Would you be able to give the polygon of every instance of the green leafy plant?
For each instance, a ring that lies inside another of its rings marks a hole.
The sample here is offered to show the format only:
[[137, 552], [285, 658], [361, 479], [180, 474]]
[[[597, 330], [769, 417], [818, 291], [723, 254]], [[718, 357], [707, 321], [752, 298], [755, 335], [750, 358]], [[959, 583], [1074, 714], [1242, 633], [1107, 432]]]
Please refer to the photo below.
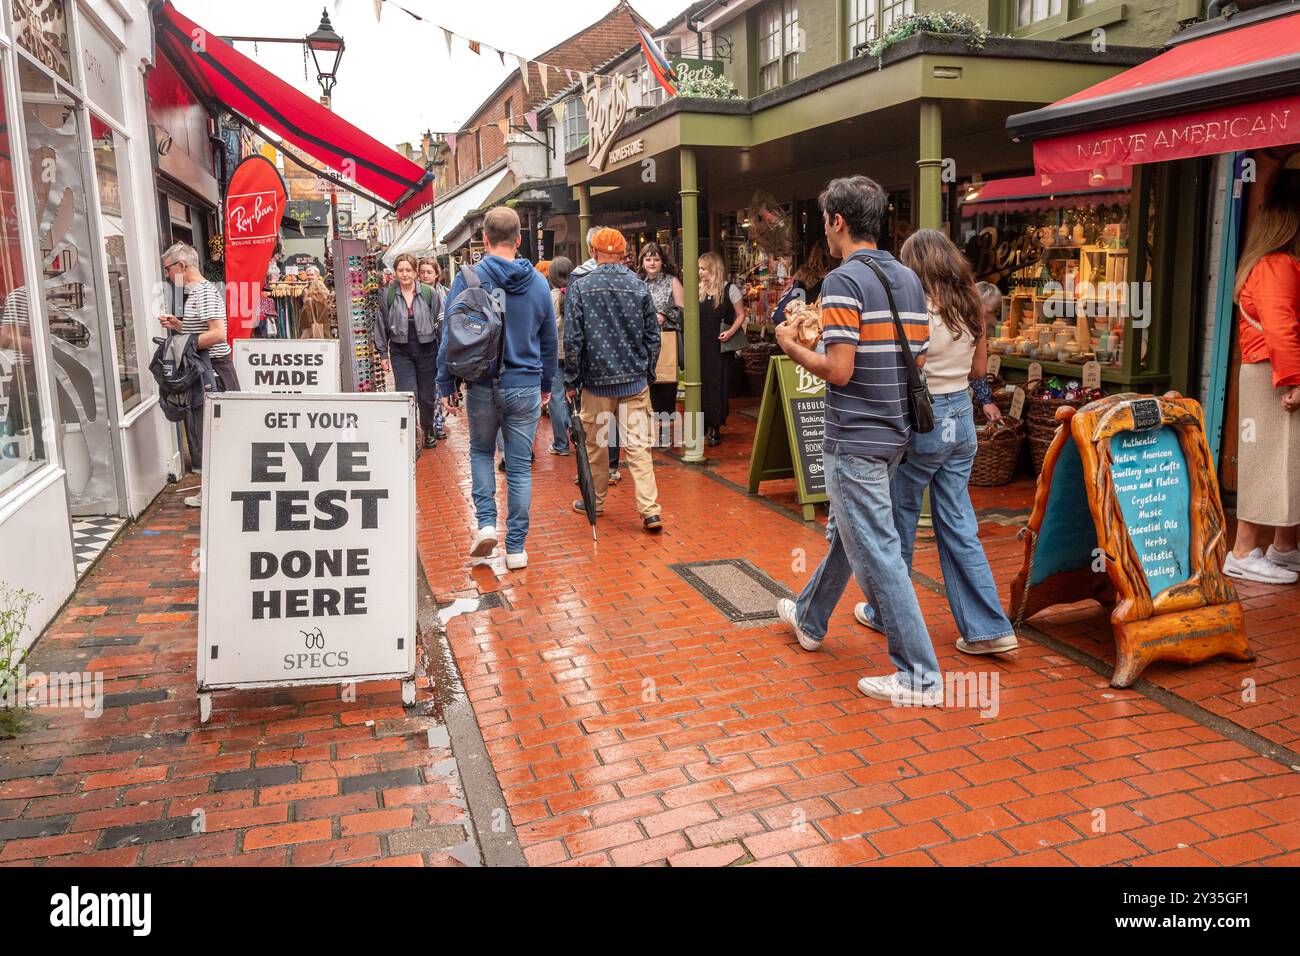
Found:
[[683, 97], [725, 99], [736, 99], [741, 98], [741, 94], [734, 84], [726, 77], [720, 74], [710, 74], [701, 77], [685, 80], [677, 86], [677, 95]]
[[20, 668], [27, 652], [19, 650], [19, 640], [29, 626], [27, 619], [31, 606], [41, 599], [35, 593], [0, 583], [0, 733], [11, 735], [21, 728], [24, 709], [16, 705], [25, 688], [19, 686]]
[[969, 15], [951, 12], [909, 14], [895, 20], [887, 32], [868, 46], [865, 52], [880, 62], [885, 51], [891, 46], [915, 34], [930, 33], [964, 38], [969, 49], [982, 49], [990, 34], [979, 21]]

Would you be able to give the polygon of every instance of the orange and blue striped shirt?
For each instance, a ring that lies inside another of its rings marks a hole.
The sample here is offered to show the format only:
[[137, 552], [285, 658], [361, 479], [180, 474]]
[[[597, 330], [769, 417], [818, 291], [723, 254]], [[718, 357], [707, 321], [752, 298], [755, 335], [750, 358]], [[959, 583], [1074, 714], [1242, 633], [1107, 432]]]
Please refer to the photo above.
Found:
[[826, 385], [824, 453], [891, 459], [906, 448], [910, 438], [905, 368], [885, 290], [878, 276], [858, 257], [871, 256], [889, 280], [899, 314], [914, 355], [923, 356], [929, 347], [929, 324], [925, 294], [918, 276], [887, 252], [862, 249], [826, 276], [822, 288], [823, 343], [827, 346], [852, 343], [857, 351], [853, 376], [845, 386]]

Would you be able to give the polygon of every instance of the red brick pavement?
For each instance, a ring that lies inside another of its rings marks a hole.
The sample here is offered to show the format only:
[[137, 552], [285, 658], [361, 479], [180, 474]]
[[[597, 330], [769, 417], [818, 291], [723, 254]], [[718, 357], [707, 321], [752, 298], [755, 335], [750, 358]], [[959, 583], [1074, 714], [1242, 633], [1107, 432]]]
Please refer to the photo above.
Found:
[[478, 862], [478, 849], [469, 841], [467, 811], [445, 733], [429, 706], [429, 680], [421, 679], [421, 706], [409, 712], [402, 707], [397, 682], [357, 684], [354, 702], [343, 701], [339, 687], [216, 694], [212, 722], [199, 726], [194, 672], [196, 655], [198, 512], [182, 506], [183, 491], [174, 491], [114, 544], [39, 642], [28, 664], [28, 672], [91, 671], [104, 674], [105, 708], [94, 720], [74, 711], [33, 710], [28, 730], [0, 744], [0, 865], [457, 865]]
[[[499, 591], [505, 606], [452, 620], [449, 637], [527, 859], [537, 865], [1047, 864], [1051, 865], [1295, 863], [1300, 836], [1300, 774], [1137, 691], [1112, 689], [1100, 674], [1030, 639], [1004, 661], [970, 660], [954, 651], [955, 630], [943, 598], [923, 586], [917, 592], [945, 669], [996, 673], [1001, 683], [1000, 713], [988, 720], [973, 709], [903, 710], [863, 698], [853, 686], [860, 674], [889, 670], [881, 640], [852, 622], [850, 592], [833, 620], [826, 650], [807, 655], [780, 625], [736, 627], [667, 566], [679, 562], [735, 557], [748, 559], [795, 591], [824, 552], [821, 533], [725, 484], [744, 482], [752, 420], [736, 415], [729, 442], [709, 452], [713, 475], [661, 458], [657, 473], [667, 529], [659, 538], [642, 533], [627, 483], [613, 490], [594, 548], [583, 517], [571, 513], [573, 461], [545, 454], [545, 421], [538, 436], [528, 570], [508, 574], [499, 554], [488, 566], [471, 567], [465, 556], [474, 525], [463, 429], [420, 463], [420, 554], [439, 600]], [[1245, 590], [1260, 663], [1152, 669], [1148, 677], [1225, 716], [1283, 732], [1296, 726], [1292, 671], [1297, 639], [1281, 622], [1296, 605], [1296, 592]], [[1077, 607], [1033, 624], [1075, 646], [1104, 657], [1103, 612]], [[988, 523], [983, 530], [998, 580], [1007, 581], [1020, 561], [1015, 528]], [[977, 507], [1026, 507], [1029, 485], [977, 494]], [[1233, 708], [1225, 702], [1249, 675], [1259, 682], [1258, 704]], [[917, 571], [938, 578], [936, 555], [922, 544]], [[767, 485], [768, 503], [792, 504], [789, 486]]]

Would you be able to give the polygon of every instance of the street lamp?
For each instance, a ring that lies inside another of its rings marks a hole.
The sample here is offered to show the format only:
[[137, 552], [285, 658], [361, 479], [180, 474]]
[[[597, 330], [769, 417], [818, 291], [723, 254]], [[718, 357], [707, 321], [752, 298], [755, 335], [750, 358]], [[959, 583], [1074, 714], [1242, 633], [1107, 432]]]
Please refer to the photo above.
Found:
[[306, 36], [306, 43], [310, 51], [318, 73], [318, 80], [323, 92], [323, 102], [328, 106], [330, 102], [332, 90], [336, 82], [338, 68], [345, 46], [343, 38], [333, 30], [327, 10], [323, 9], [320, 23], [315, 31]]

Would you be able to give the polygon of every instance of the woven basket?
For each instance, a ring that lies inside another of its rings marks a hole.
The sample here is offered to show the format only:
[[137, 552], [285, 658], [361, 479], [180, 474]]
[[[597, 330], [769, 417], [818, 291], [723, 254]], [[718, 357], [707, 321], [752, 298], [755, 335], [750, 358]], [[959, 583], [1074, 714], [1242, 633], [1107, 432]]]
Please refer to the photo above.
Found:
[[743, 363], [744, 373], [751, 390], [755, 394], [761, 394], [766, 382], [766, 377], [771, 354], [780, 353], [779, 346], [773, 341], [760, 339], [747, 348], [737, 351]]
[[1013, 477], [1024, 437], [1025, 424], [1016, 419], [1005, 417], [997, 421], [976, 430], [978, 443], [969, 483], [981, 487], [993, 487], [1008, 484]]
[[1026, 404], [1026, 419], [1032, 464], [1035, 474], [1041, 473], [1043, 462], [1056, 433], [1059, 424], [1055, 417], [1057, 409], [1067, 405], [1077, 409], [1088, 403], [1088, 398], [1068, 399], [1041, 398], [1044, 387], [1042, 380], [1030, 384]]

